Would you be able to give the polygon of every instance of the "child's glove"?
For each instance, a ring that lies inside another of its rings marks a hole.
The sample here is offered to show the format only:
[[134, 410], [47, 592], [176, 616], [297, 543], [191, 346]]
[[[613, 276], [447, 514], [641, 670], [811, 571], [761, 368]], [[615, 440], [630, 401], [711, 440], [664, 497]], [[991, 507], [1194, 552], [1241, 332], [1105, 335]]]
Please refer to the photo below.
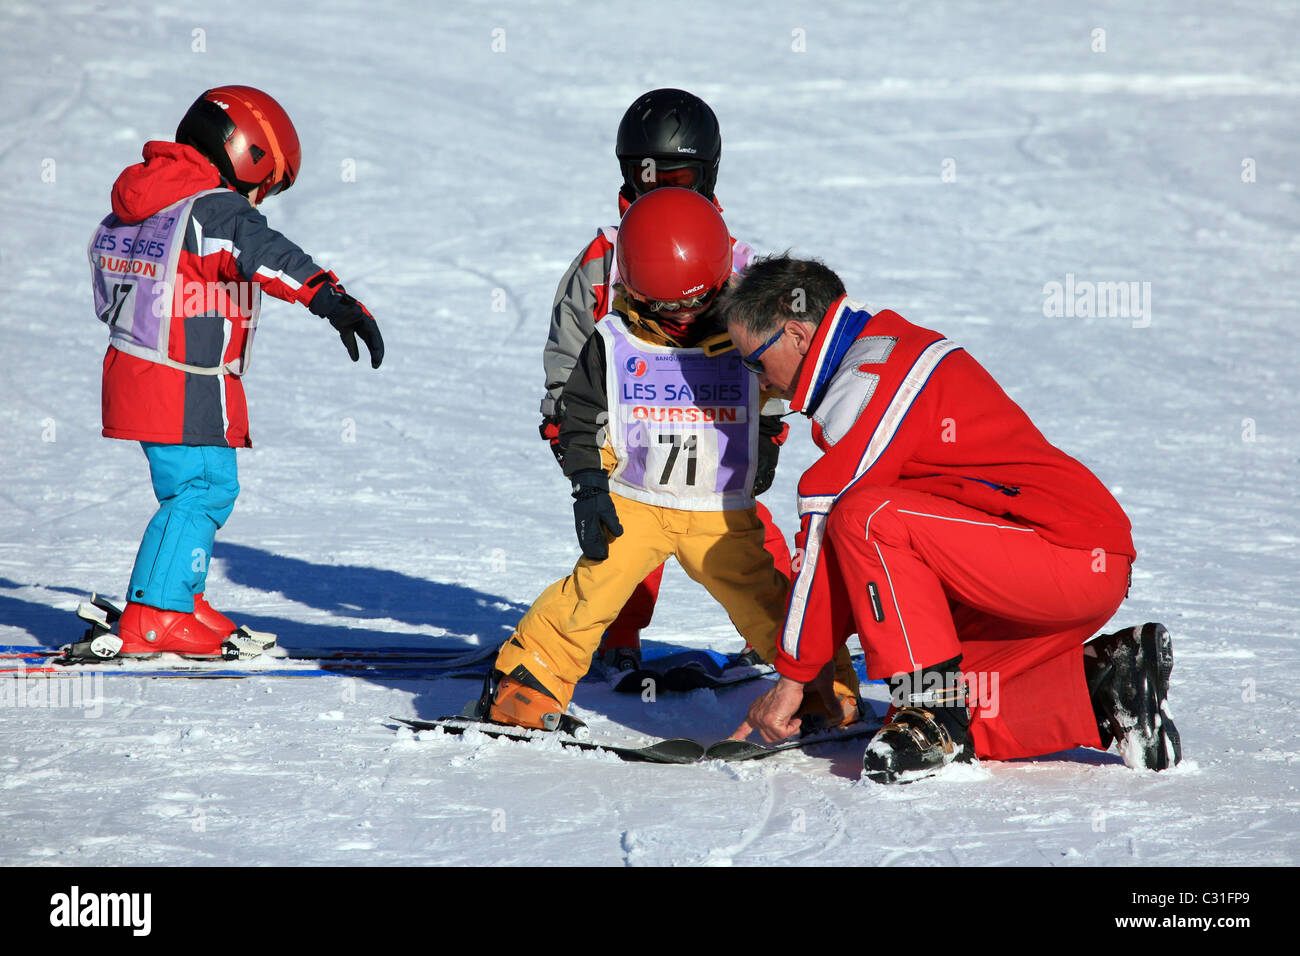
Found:
[[608, 492], [608, 479], [604, 472], [597, 469], [585, 469], [571, 476], [573, 490], [575, 522], [577, 537], [584, 556], [592, 560], [605, 560], [608, 556], [608, 543], [606, 537], [606, 530], [616, 538], [623, 533], [612, 499]]
[[776, 415], [761, 415], [760, 419], [757, 458], [753, 490], [755, 496], [762, 494], [770, 487], [775, 476], [780, 449], [789, 434], [789, 426]]
[[306, 282], [308, 286], [321, 286], [310, 301], [309, 310], [318, 315], [325, 317], [338, 332], [353, 362], [359, 361], [359, 350], [355, 339], [359, 335], [369, 350], [372, 368], [378, 369], [384, 356], [384, 343], [375, 319], [363, 304], [347, 293], [332, 272], [322, 272]]
[[363, 304], [345, 293], [338, 304], [326, 317], [334, 328], [339, 331], [341, 339], [354, 363], [359, 360], [359, 351], [355, 337], [360, 336], [369, 351], [372, 368], [377, 369], [380, 365], [384, 356], [384, 343], [376, 321]]
[[539, 427], [539, 433], [544, 440], [548, 441], [551, 450], [558, 463], [563, 467], [564, 461], [564, 454], [559, 442], [559, 436], [560, 420], [556, 416], [545, 417]]

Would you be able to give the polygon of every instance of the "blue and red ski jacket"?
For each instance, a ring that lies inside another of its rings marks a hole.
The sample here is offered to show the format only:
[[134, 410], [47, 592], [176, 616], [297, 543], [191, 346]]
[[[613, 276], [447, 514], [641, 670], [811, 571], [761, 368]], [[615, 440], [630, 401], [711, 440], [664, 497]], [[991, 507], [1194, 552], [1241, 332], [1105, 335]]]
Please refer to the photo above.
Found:
[[[176, 267], [164, 361], [156, 361], [109, 346], [103, 362], [102, 397], [103, 435], [113, 438], [186, 445], [250, 446], [247, 408], [242, 381], [262, 290], [282, 300], [308, 305], [316, 294], [336, 296], [332, 282], [313, 281], [326, 274], [307, 253], [267, 224], [265, 217], [241, 194], [222, 187], [218, 170], [192, 146], [153, 140], [143, 147], [144, 162], [126, 168], [112, 187], [112, 214], [103, 225], [138, 223], [192, 196]], [[91, 248], [91, 265], [97, 276], [114, 267]], [[229, 365], [230, 370], [206, 374], [188, 371], [176, 365], [212, 370]]]

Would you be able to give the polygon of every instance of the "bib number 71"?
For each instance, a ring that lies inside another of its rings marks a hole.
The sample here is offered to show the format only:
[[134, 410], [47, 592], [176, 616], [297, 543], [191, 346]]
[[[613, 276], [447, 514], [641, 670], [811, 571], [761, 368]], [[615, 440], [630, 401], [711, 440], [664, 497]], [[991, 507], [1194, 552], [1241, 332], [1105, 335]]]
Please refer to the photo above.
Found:
[[666, 486], [670, 483], [675, 467], [681, 458], [685, 457], [685, 485], [692, 487], [696, 485], [698, 442], [696, 434], [685, 435], [661, 433], [658, 437], [659, 443], [670, 443], [670, 447], [664, 468], [658, 482], [662, 486]]

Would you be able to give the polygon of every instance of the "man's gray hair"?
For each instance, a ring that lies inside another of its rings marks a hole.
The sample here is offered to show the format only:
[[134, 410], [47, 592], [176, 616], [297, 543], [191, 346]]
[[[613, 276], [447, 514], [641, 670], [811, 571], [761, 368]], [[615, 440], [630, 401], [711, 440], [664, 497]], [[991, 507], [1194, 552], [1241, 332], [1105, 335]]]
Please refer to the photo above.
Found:
[[793, 258], [787, 253], [756, 258], [750, 262], [735, 284], [724, 293], [719, 306], [722, 318], [727, 322], [742, 325], [750, 335], [767, 337], [781, 324], [791, 319], [817, 326], [832, 303], [845, 294], [845, 288], [839, 277], [820, 260]]

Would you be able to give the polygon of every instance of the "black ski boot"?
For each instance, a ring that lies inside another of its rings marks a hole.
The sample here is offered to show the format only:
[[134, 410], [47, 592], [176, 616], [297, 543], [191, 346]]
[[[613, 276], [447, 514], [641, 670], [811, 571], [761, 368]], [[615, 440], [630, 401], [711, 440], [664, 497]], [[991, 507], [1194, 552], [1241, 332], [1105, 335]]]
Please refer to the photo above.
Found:
[[1126, 766], [1137, 769], [1164, 770], [1181, 762], [1181, 741], [1167, 705], [1170, 674], [1173, 666], [1172, 641], [1168, 630], [1160, 623], [1148, 623], [1096, 638], [1084, 647], [1085, 674], [1103, 746], [1107, 748], [1115, 741]]
[[616, 675], [626, 672], [635, 671], [641, 668], [641, 653], [639, 648], [627, 647], [615, 647], [606, 650], [598, 656], [599, 668], [611, 679]]
[[746, 644], [745, 649], [728, 659], [725, 668], [744, 667], [761, 667], [767, 665], [759, 653], [752, 645]]
[[969, 733], [970, 713], [958, 657], [931, 668], [890, 678], [894, 712], [883, 728], [876, 733], [866, 749], [863, 760], [866, 777], [878, 783], [908, 783], [929, 776], [953, 762], [969, 762], [973, 756]]

